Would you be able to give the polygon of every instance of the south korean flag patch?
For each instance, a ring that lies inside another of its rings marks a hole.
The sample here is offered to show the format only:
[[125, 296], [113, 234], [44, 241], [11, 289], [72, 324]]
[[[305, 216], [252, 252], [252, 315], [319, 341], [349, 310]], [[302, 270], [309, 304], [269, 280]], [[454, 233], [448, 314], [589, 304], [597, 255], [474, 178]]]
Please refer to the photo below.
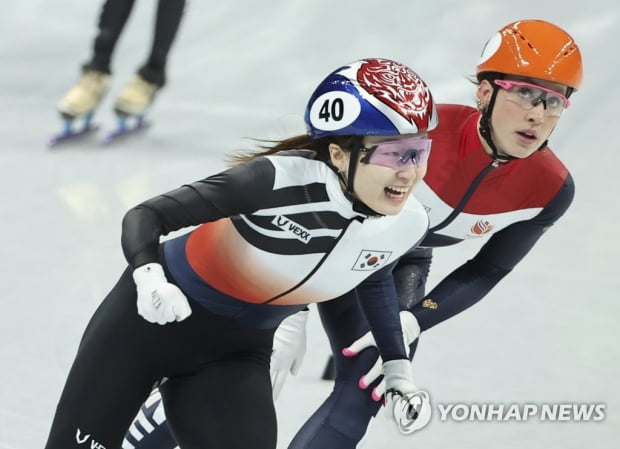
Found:
[[392, 253], [391, 251], [385, 251], [363, 250], [358, 257], [357, 260], [351, 270], [358, 271], [373, 271], [385, 265], [389, 260]]

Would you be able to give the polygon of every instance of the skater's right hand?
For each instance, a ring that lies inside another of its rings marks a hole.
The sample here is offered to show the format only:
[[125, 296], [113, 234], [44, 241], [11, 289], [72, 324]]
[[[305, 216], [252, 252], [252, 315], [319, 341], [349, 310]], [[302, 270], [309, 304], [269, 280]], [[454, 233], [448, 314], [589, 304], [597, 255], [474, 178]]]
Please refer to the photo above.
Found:
[[388, 417], [395, 422], [399, 431], [403, 434], [407, 435], [426, 426], [430, 419], [432, 412], [429, 395], [424, 391], [420, 390], [413, 382], [413, 377], [411, 371], [411, 362], [407, 359], [389, 360], [383, 364], [384, 377], [387, 388], [385, 395], [385, 409]]
[[188, 317], [192, 312], [191, 308], [185, 296], [177, 286], [168, 282], [165, 276], [162, 266], [156, 263], [150, 263], [134, 269], [133, 277], [137, 290], [137, 308], [138, 312], [145, 320], [162, 325], [175, 321], [181, 321]]
[[[405, 347], [409, 356], [409, 347], [419, 336], [420, 332], [420, 328], [416, 318], [410, 311], [400, 311], [400, 319]], [[348, 347], [342, 350], [343, 355], [350, 357], [356, 356], [360, 352], [365, 349], [371, 347], [376, 347], [376, 343], [370, 331], [354, 342]], [[360, 378], [358, 384], [360, 388], [365, 389], [383, 374], [382, 366], [383, 362], [380, 355], [372, 368], [364, 375]], [[382, 380], [377, 387], [374, 388], [371, 393], [373, 400], [380, 401], [385, 391], [385, 380]]]

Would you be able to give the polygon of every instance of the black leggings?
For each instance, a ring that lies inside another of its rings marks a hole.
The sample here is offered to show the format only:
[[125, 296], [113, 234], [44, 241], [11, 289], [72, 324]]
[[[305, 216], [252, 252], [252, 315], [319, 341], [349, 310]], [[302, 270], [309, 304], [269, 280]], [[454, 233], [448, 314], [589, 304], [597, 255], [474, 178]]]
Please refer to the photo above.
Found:
[[[138, 72], [148, 81], [163, 86], [165, 82], [165, 70], [168, 54], [178, 31], [185, 7], [186, 0], [159, 0], [157, 9], [151, 50], [148, 59]], [[102, 7], [98, 25], [99, 30], [94, 42], [92, 60], [86, 64], [84, 68], [102, 71], [107, 73], [111, 73], [111, 61], [115, 46], [128, 19], [134, 4], [135, 0], [106, 0]]]
[[161, 387], [167, 418], [176, 439], [183, 449], [212, 448], [216, 449], [248, 447], [266, 449], [274, 449], [276, 445], [276, 420], [269, 373], [269, 362], [274, 331], [242, 328], [230, 320], [213, 314], [192, 302], [192, 315], [184, 321], [163, 326], [147, 322], [137, 314], [135, 289], [130, 270], [126, 270], [95, 313], [85, 331], [58, 405], [46, 447], [52, 449], [95, 447], [118, 448], [135, 415], [157, 382], [164, 377], [168, 379]]

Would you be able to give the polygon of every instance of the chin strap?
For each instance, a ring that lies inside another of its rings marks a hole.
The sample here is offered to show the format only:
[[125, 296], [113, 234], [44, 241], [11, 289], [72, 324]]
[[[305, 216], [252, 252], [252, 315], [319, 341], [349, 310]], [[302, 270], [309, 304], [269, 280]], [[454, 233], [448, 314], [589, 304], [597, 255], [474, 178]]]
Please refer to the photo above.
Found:
[[345, 187], [344, 194], [347, 199], [352, 203], [352, 207], [354, 211], [367, 216], [371, 216], [375, 217], [384, 215], [375, 211], [358, 199], [354, 193], [353, 185], [359, 157], [359, 151], [362, 145], [363, 137], [361, 136], [355, 136], [349, 148], [350, 156], [348, 171], [348, 176], [345, 176], [345, 174], [337, 169], [331, 162], [328, 162], [328, 166], [334, 170], [340, 180]]
[[514, 157], [507, 155], [500, 155], [494, 142], [491, 135], [491, 115], [497, 96], [500, 87], [493, 86], [493, 92], [490, 101], [486, 108], [482, 109], [479, 128], [479, 132], [491, 149], [494, 162], [506, 162], [515, 159]]

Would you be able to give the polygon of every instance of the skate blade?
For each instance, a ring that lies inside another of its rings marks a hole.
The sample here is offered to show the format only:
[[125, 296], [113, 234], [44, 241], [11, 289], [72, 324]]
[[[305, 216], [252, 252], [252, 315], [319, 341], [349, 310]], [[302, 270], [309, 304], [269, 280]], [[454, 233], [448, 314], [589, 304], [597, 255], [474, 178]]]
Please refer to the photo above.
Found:
[[64, 142], [75, 141], [85, 137], [94, 133], [99, 130], [99, 126], [94, 124], [88, 124], [77, 130], [65, 130], [60, 133], [55, 134], [50, 137], [47, 142], [48, 147], [53, 147], [58, 145]]
[[[145, 120], [143, 116], [135, 117], [123, 116], [116, 129], [106, 134], [102, 140], [104, 144], [109, 144], [124, 138], [146, 131], [151, 125], [150, 121]], [[130, 119], [132, 123], [127, 123]]]

